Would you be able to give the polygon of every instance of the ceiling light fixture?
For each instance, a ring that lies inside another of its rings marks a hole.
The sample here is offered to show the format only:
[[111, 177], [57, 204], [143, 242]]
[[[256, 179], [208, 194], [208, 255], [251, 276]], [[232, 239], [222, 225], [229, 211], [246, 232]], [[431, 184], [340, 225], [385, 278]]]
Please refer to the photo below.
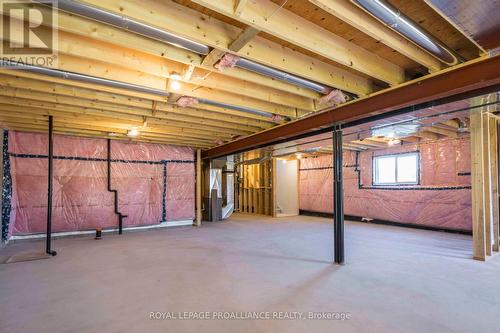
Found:
[[132, 137], [137, 137], [139, 134], [139, 132], [137, 128], [134, 127], [129, 130], [128, 129], [127, 136]]
[[388, 145], [392, 146], [397, 145], [401, 143], [401, 140], [397, 139], [393, 139], [389, 141], [388, 140]]
[[180, 89], [181, 88], [181, 84], [180, 81], [182, 78], [182, 76], [178, 73], [174, 72], [170, 74], [170, 81], [171, 79], [170, 85], [171, 89], [175, 90], [176, 91]]
[[181, 83], [179, 81], [175, 80], [173, 82], [172, 80], [171, 87], [172, 89], [176, 91], [180, 89], [181, 87]]

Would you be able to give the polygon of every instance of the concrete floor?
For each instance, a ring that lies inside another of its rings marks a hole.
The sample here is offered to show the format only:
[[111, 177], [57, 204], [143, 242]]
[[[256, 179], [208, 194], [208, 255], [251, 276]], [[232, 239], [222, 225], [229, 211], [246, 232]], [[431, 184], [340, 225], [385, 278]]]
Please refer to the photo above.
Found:
[[[346, 266], [332, 265], [332, 225], [329, 219], [306, 217], [274, 219], [247, 215], [233, 215], [230, 222], [206, 223], [200, 228], [187, 227], [104, 236], [104, 240], [96, 241], [89, 237], [54, 240], [54, 248], [60, 253], [52, 259], [0, 265], [0, 332], [301, 332], [498, 332], [500, 325], [500, 256], [485, 263], [470, 260], [471, 240], [468, 236], [352, 222], [346, 225]], [[268, 311], [270, 316], [279, 311], [300, 311], [307, 317], [309, 312], [349, 312], [350, 320], [197, 320], [149, 319], [152, 311], [167, 312], [194, 311]], [[12, 244], [0, 251], [0, 256], [43, 248], [41, 241]]]

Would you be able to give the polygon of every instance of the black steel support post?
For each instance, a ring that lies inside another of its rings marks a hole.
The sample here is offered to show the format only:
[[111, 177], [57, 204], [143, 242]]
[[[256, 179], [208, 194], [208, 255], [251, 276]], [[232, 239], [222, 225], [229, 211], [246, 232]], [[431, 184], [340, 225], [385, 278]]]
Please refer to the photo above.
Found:
[[52, 223], [52, 199], [53, 177], [53, 116], [49, 116], [49, 122], [48, 155], [48, 193], [47, 216], [47, 220], [46, 243], [46, 253], [54, 256], [58, 253], [51, 249], [51, 235], [52, 229], [51, 231], [52, 226], [51, 221]]
[[334, 129], [333, 134], [333, 179], [334, 213], [334, 262], [338, 264], [344, 263], [344, 220], [343, 193], [342, 170], [343, 166], [342, 157], [342, 132], [339, 126]]

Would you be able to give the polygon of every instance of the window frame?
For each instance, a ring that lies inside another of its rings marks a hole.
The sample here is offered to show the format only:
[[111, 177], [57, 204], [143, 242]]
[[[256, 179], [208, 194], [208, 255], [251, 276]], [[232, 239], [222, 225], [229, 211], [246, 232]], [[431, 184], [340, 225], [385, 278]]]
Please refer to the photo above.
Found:
[[[420, 151], [413, 151], [411, 152], [397, 153], [372, 156], [372, 186], [411, 186], [420, 185]], [[414, 156], [412, 155], [416, 156], [416, 182], [398, 182], [398, 165], [397, 161], [399, 157], [410, 156]], [[395, 183], [382, 183], [378, 182], [377, 172], [378, 170], [377, 164], [377, 160], [381, 158], [395, 157]]]

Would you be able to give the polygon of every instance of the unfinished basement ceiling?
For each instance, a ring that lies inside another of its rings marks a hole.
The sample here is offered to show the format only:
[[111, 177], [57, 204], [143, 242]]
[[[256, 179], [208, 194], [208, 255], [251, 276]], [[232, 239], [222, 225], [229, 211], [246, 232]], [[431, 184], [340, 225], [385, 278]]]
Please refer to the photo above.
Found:
[[498, 47], [500, 37], [496, 30], [500, 21], [500, 14], [498, 7], [500, 4], [497, 0], [488, 0], [475, 2], [472, 7], [468, 1], [442, 0], [428, 0], [426, 1], [445, 17], [447, 17], [459, 28], [463, 31], [473, 40], [486, 50], [489, 50]]
[[[475, 108], [487, 106], [491, 112], [497, 112], [500, 108], [498, 101], [489, 101], [487, 97], [493, 94], [476, 97], [482, 103], [472, 106], [468, 99], [426, 108], [401, 115], [397, 115], [345, 128], [343, 132], [343, 149], [351, 151], [371, 151], [398, 146], [410, 145], [449, 139], [466, 138], [470, 137], [469, 122], [469, 112]], [[257, 164], [274, 157], [284, 159], [298, 159], [332, 154], [332, 132], [327, 132], [253, 150], [236, 155], [236, 159], [239, 163], [252, 164]]]
[[[206, 149], [330, 108], [345, 101], [351, 101], [406, 82], [411, 79], [444, 70], [448, 66], [371, 17], [349, 1], [335, 2], [328, 0], [275, 0], [223, 1], [187, 0], [139, 1], [85, 0], [78, 3], [123, 16], [156, 29], [208, 46], [211, 51], [206, 56], [108, 24], [62, 11], [58, 12], [58, 63], [53, 69], [94, 77], [94, 82], [84, 82], [6, 68], [0, 69], [0, 122], [4, 128], [21, 131], [47, 132], [49, 114], [54, 116], [55, 133], [191, 146]], [[442, 16], [422, 0], [410, 2], [391, 0], [390, 3], [467, 61], [479, 58], [481, 50]], [[262, 74], [230, 66], [221, 71], [215, 67], [227, 52], [268, 67], [324, 86], [344, 96], [338, 100], [325, 99], [323, 94]], [[166, 96], [94, 83], [101, 78], [162, 92]], [[341, 5], [360, 19], [353, 22], [337, 14], [333, 16], [330, 6]], [[50, 9], [34, 2], [31, 6], [45, 13]], [[389, 36], [389, 40], [378, 40], [373, 33]], [[43, 27], [41, 34], [50, 33], [49, 27]], [[140, 133], [135, 137], [129, 136], [131, 130]]]

